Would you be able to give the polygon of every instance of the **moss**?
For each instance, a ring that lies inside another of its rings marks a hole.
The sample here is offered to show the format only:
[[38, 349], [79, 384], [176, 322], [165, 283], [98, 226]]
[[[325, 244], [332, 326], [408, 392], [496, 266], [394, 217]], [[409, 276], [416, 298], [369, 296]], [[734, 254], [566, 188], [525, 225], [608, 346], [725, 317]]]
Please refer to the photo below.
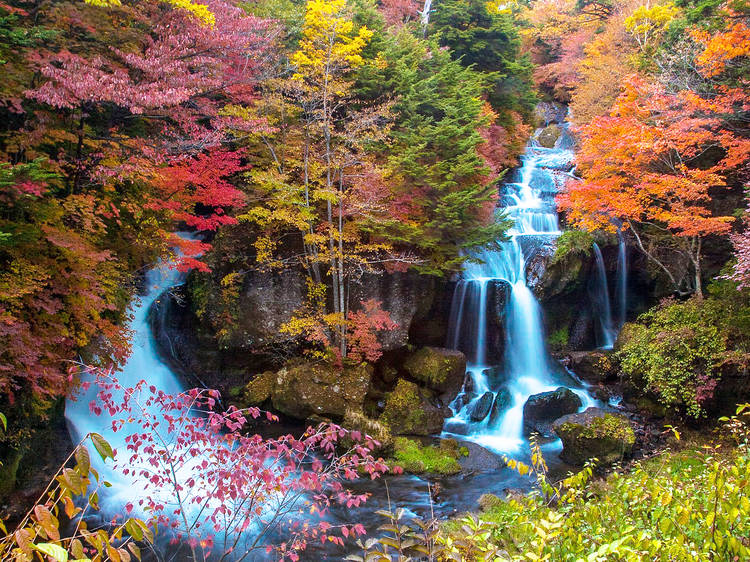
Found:
[[272, 371], [268, 371], [255, 376], [244, 388], [242, 394], [242, 400], [244, 405], [256, 406], [262, 404], [271, 397], [273, 390], [275, 375]]
[[404, 364], [404, 368], [411, 376], [432, 388], [442, 390], [452, 377], [458, 376], [462, 379], [465, 371], [465, 359], [462, 354], [451, 350], [429, 347], [424, 347], [409, 355]]
[[567, 325], [565, 325], [556, 330], [549, 335], [548, 339], [548, 343], [551, 348], [555, 350], [559, 350], [563, 349], [567, 347], [569, 342], [569, 333]]
[[608, 414], [600, 417], [595, 417], [589, 421], [585, 425], [571, 422], [562, 423], [556, 430], [563, 442], [563, 451], [561, 455], [564, 460], [580, 465], [590, 459], [595, 458], [602, 464], [610, 464], [630, 455], [635, 441], [635, 434], [631, 425], [626, 419], [615, 415]]
[[635, 441], [635, 435], [633, 430], [629, 423], [619, 416], [609, 415], [605, 415], [607, 416], [594, 418], [589, 425], [585, 426], [570, 423], [564, 424], [561, 428], [562, 431], [573, 430], [577, 427], [581, 428], [579, 435], [584, 438], [591, 439], [606, 439], [613, 438], [621, 441], [628, 445], [632, 446]]
[[393, 392], [387, 395], [385, 407], [380, 419], [384, 423], [394, 429], [398, 429], [400, 433], [410, 433], [424, 424], [426, 420], [426, 415], [421, 406], [421, 398], [418, 385], [400, 378]]
[[458, 474], [462, 469], [458, 462], [459, 448], [427, 446], [421, 446], [417, 441], [399, 436], [394, 442], [394, 452], [391, 464], [400, 466], [407, 472], [420, 474], [426, 472], [447, 475]]
[[555, 253], [550, 263], [555, 264], [563, 261], [571, 255], [586, 256], [590, 255], [593, 246], [594, 240], [590, 233], [585, 231], [573, 230], [565, 230], [557, 240]]
[[502, 506], [504, 500], [496, 495], [490, 493], [486, 493], [479, 497], [478, 504], [482, 512], [487, 512]]

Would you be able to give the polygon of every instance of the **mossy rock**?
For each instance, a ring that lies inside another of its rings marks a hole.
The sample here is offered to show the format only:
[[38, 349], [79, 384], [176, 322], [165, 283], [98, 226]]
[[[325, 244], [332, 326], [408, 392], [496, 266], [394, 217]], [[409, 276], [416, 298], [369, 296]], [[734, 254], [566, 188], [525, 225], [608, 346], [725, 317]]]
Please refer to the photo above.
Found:
[[635, 442], [635, 433], [629, 420], [622, 416], [604, 411], [598, 408], [592, 407], [583, 412], [564, 416], [553, 423], [553, 429], [563, 442], [563, 449], [560, 455], [563, 460], [574, 465], [582, 465], [592, 458], [596, 458], [599, 465], [608, 465], [629, 457], [632, 453], [632, 449]]
[[448, 446], [423, 446], [418, 441], [399, 436], [394, 442], [394, 453], [390, 464], [399, 466], [409, 473], [420, 474], [424, 472], [445, 475], [454, 475], [462, 471], [458, 459], [461, 454], [461, 449], [456, 442], [456, 447]]
[[434, 347], [423, 347], [408, 356], [404, 363], [404, 369], [415, 379], [423, 383], [430, 388], [441, 393], [460, 390], [466, 370], [466, 358], [460, 351]]
[[404, 379], [400, 379], [393, 391], [387, 394], [384, 410], [379, 420], [390, 428], [391, 433], [395, 435], [428, 435], [439, 433], [442, 429], [444, 419], [452, 414], [449, 408], [435, 404], [433, 395], [430, 391]]
[[[391, 451], [393, 444], [393, 439], [389, 427], [377, 420], [368, 417], [360, 411], [352, 409], [345, 412], [341, 425], [345, 429], [359, 432], [363, 438], [367, 435], [379, 444], [372, 448], [372, 452], [383, 455], [387, 454]], [[349, 446], [353, 445], [352, 439], [344, 439], [344, 445]]]
[[369, 388], [373, 371], [369, 363], [352, 366], [341, 369], [331, 364], [319, 362], [297, 361], [289, 364], [273, 375], [273, 389], [271, 393], [271, 401], [274, 408], [280, 412], [299, 419], [305, 419], [314, 414], [341, 419], [349, 409], [362, 409], [365, 396]]
[[245, 386], [241, 394], [242, 406], [258, 406], [270, 399], [274, 388], [275, 373], [271, 371], [267, 371], [257, 375], [249, 382]]

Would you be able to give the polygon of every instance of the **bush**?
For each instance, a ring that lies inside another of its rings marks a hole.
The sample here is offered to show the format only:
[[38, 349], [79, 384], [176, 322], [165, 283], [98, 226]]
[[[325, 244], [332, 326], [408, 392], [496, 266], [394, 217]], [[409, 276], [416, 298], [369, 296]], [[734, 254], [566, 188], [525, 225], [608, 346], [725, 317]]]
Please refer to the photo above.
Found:
[[636, 386], [654, 394], [663, 405], [686, 413], [692, 417], [697, 418], [705, 415], [705, 403], [711, 398], [720, 377], [719, 364], [726, 357], [729, 334], [726, 325], [725, 312], [720, 302], [713, 299], [693, 299], [680, 303], [668, 301], [642, 315], [637, 323], [629, 328], [628, 337], [617, 354], [622, 370]]
[[594, 240], [591, 234], [585, 231], [577, 230], [566, 230], [557, 239], [556, 250], [550, 264], [554, 264], [562, 261], [572, 254], [576, 254], [582, 256], [586, 256], [590, 255], [593, 246]]
[[[592, 474], [590, 466], [554, 485], [546, 480], [547, 470], [539, 448], [532, 442], [532, 467], [510, 460], [509, 466], [536, 478], [540, 488], [525, 496], [516, 495], [505, 501], [486, 494], [480, 501], [483, 510], [480, 516], [470, 515], [440, 525], [435, 521], [415, 521], [411, 525], [401, 524], [399, 515], [381, 514], [394, 519], [394, 525], [381, 528], [394, 534], [381, 540], [383, 545], [407, 545], [406, 553], [421, 553], [438, 560], [474, 560], [633, 561], [715, 560], [725, 562], [750, 559], [750, 502], [747, 497], [750, 469], [750, 404], [738, 409], [738, 415], [726, 421], [726, 433], [733, 438], [732, 447], [712, 446], [697, 447], [674, 453], [668, 451], [657, 457], [638, 463], [627, 473], [614, 472], [605, 480], [590, 481]], [[362, 561], [376, 551], [374, 541], [363, 552]]]

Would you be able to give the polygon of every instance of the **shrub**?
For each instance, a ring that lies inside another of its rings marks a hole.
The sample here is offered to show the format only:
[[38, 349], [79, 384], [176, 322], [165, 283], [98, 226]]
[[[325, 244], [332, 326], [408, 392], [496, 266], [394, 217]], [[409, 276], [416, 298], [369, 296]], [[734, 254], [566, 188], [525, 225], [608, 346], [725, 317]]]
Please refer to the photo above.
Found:
[[639, 323], [630, 327], [627, 340], [617, 354], [623, 372], [637, 385], [654, 394], [663, 405], [682, 411], [695, 418], [705, 415], [704, 405], [712, 397], [720, 375], [718, 367], [727, 351], [728, 333], [720, 303], [712, 299], [703, 300], [695, 298], [685, 302], [666, 301], [659, 306], [640, 316]]

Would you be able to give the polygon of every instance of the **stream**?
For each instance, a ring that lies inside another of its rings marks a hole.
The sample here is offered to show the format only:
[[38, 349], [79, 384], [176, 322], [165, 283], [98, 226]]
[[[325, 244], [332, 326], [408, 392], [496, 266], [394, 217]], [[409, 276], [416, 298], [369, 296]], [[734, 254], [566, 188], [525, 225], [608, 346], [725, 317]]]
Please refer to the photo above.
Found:
[[[601, 404], [594, 400], [581, 382], [547, 353], [541, 308], [527, 282], [527, 264], [530, 257], [556, 240], [560, 233], [553, 196], [573, 168], [572, 141], [565, 131], [555, 148], [542, 148], [531, 141], [513, 178], [503, 188], [499, 215], [512, 219], [513, 226], [498, 250], [482, 250], [473, 255], [483, 263], [468, 263], [454, 293], [447, 346], [462, 350], [468, 358], [467, 377], [462, 391], [450, 405], [454, 415], [446, 420], [442, 436], [478, 444], [498, 455], [504, 454], [526, 461], [530, 455], [523, 425], [523, 406], [530, 395], [566, 386], [580, 396], [584, 408]], [[384, 522], [374, 511], [403, 506], [409, 515], [445, 517], [476, 508], [479, 497], [487, 492], [502, 495], [509, 489], [528, 489], [533, 481], [497, 464], [493, 469], [468, 472], [452, 477], [429, 479], [430, 493], [428, 479], [410, 475], [389, 476], [375, 481], [364, 480], [353, 484], [358, 491], [373, 494], [364, 507], [351, 509], [334, 507], [326, 516], [332, 524], [360, 522], [371, 532]], [[149, 309], [165, 292], [184, 282], [184, 276], [164, 263], [147, 273], [145, 294], [133, 303], [130, 327], [133, 333], [132, 354], [117, 376], [123, 386], [133, 386], [142, 379], [167, 393], [179, 393], [184, 387], [176, 375], [160, 358], [148, 319]], [[614, 314], [607, 289], [606, 271], [597, 268], [597, 279], [592, 281], [591, 295], [598, 313], [602, 348], [611, 345], [624, 317], [626, 263], [622, 247], [620, 251]], [[89, 432], [100, 432], [116, 449], [124, 448], [126, 431], [113, 432], [100, 417], [91, 415], [88, 403], [96, 398], [94, 389], [67, 403], [66, 418], [74, 443]], [[111, 517], [137, 496], [137, 482], [97, 462], [96, 467], [113, 485], [102, 494], [101, 504], [104, 514]], [[488, 342], [489, 298], [500, 288], [508, 293], [504, 313], [505, 337], [502, 356], [498, 359], [494, 342]], [[552, 473], [562, 475], [570, 469], [559, 460], [560, 440], [547, 440], [542, 446]], [[301, 554], [304, 560], [343, 559], [343, 549], [332, 544], [324, 547], [314, 546]], [[491, 396], [493, 412], [478, 421], [471, 416], [479, 400], [489, 392]]]

